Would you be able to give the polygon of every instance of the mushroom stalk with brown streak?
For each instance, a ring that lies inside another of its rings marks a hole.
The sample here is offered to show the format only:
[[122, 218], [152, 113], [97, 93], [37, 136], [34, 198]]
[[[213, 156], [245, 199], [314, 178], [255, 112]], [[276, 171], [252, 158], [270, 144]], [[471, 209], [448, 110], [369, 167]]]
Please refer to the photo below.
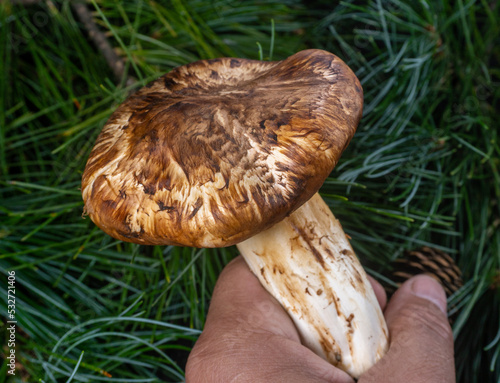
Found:
[[252, 270], [269, 292], [279, 301], [292, 317], [305, 345], [322, 357], [355, 377], [359, 376], [382, 356], [387, 348], [387, 329], [379, 306], [367, 278], [338, 222], [317, 193], [351, 139], [361, 118], [362, 90], [356, 76], [342, 60], [328, 52], [308, 49], [276, 63], [232, 58], [204, 60], [178, 67], [130, 96], [112, 115], [99, 136], [85, 168], [82, 181], [82, 192], [86, 212], [99, 227], [114, 238], [147, 245], [178, 245], [198, 247], [222, 247], [236, 244]]
[[237, 245], [246, 262], [265, 288], [275, 297], [286, 310], [297, 328], [304, 345], [328, 361], [356, 378], [372, 366], [386, 353], [388, 334], [385, 321], [372, 288], [340, 224], [321, 197], [317, 194], [289, 216], [269, 229], [256, 235]]

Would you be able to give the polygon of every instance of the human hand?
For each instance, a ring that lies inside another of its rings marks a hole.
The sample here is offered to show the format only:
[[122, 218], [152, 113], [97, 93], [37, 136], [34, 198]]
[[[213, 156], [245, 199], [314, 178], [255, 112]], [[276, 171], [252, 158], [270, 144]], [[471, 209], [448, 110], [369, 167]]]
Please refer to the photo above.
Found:
[[[186, 369], [186, 383], [277, 382], [300, 383], [354, 383], [353, 379], [344, 372], [331, 365], [300, 344], [299, 336], [291, 320], [276, 300], [268, 294], [248, 268], [242, 258], [238, 257], [225, 268], [216, 285], [204, 330], [189, 357]], [[406, 282], [394, 295], [387, 305], [383, 287], [372, 280], [375, 292], [385, 314], [391, 337], [390, 347], [386, 355], [373, 367], [359, 379], [359, 383], [405, 382], [412, 383], [450, 383], [455, 381], [452, 333], [446, 315], [446, 296], [440, 285], [429, 276], [417, 276]]]

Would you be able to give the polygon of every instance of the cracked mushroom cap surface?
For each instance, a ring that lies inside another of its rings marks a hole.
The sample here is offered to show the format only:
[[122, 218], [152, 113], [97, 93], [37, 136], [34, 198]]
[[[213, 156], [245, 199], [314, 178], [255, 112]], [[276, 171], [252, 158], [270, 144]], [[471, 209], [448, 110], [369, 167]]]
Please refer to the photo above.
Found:
[[87, 163], [82, 180], [82, 193], [85, 206], [84, 211], [98, 227], [113, 237], [124, 241], [153, 245], [178, 245], [198, 247], [217, 247], [228, 246], [244, 240], [276, 223], [306, 202], [320, 187], [333, 168], [354, 134], [362, 113], [362, 88], [357, 78], [347, 65], [335, 55], [322, 50], [305, 50], [282, 61], [268, 62], [235, 58], [224, 58], [199, 61], [178, 67], [131, 95], [111, 116], [98, 137]]

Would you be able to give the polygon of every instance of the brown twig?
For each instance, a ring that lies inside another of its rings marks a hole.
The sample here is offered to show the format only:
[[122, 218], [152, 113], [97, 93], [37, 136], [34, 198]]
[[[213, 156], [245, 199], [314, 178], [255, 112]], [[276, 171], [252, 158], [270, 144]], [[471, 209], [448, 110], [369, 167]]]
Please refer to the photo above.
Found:
[[10, 0], [11, 4], [16, 5], [21, 5], [26, 6], [34, 4], [37, 4], [41, 2], [41, 0]]
[[[88, 9], [85, 4], [78, 2], [74, 2], [72, 6], [80, 21], [88, 33], [89, 37], [104, 57], [108, 65], [113, 72], [117, 81], [121, 81], [123, 78], [125, 70], [125, 61], [119, 56], [116, 53], [106, 37], [98, 28], [92, 17], [91, 13]], [[128, 77], [126, 84], [130, 85], [134, 83], [135, 79], [131, 77]]]
[[[108, 65], [111, 69], [115, 77], [118, 82], [122, 81], [125, 71], [125, 61], [117, 54], [108, 40], [104, 33], [100, 31], [93, 19], [92, 14], [83, 2], [74, 1], [72, 3], [72, 7], [78, 18], [87, 32], [89, 37], [100, 52], [104, 57]], [[11, 0], [11, 4], [26, 6], [43, 3], [51, 3], [50, 1], [38, 0]], [[133, 77], [129, 76], [126, 82], [127, 86], [131, 85], [137, 81]]]

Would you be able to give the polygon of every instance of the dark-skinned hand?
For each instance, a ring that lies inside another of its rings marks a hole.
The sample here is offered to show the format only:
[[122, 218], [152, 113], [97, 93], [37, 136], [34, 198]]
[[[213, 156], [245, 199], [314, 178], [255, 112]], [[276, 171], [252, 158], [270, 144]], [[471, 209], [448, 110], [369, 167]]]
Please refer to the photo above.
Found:
[[[242, 258], [238, 257], [227, 266], [221, 274], [216, 286], [204, 330], [189, 357], [186, 369], [186, 383], [257, 383], [261, 382], [306, 383], [354, 383], [353, 379], [344, 372], [331, 365], [300, 344], [299, 336], [291, 320], [276, 300], [268, 294], [248, 268]], [[446, 314], [446, 296], [440, 284], [430, 277], [421, 275], [408, 280], [393, 296], [388, 303], [383, 289], [375, 280], [371, 281], [387, 322], [390, 334], [390, 346], [386, 355], [359, 379], [359, 383], [375, 382], [380, 383], [455, 383], [455, 376], [452, 332]]]

